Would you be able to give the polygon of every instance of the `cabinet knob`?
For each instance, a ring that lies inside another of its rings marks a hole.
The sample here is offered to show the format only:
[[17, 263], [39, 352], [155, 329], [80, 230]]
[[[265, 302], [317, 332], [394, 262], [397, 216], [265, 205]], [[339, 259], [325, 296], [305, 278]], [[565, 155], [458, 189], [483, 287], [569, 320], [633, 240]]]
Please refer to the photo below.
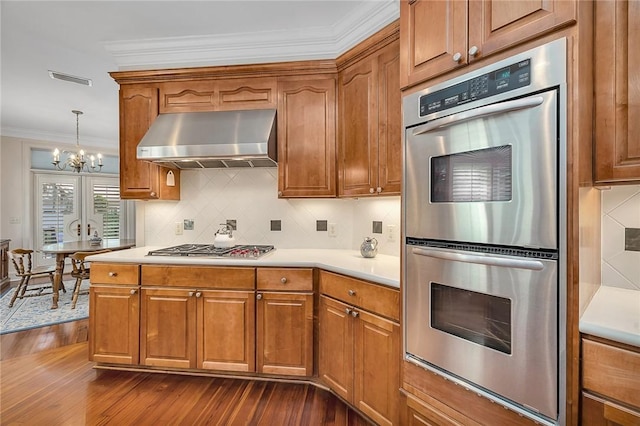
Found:
[[282, 191], [278, 191], [278, 195], [280, 198], [283, 194]]
[[457, 63], [458, 61], [459, 63], [462, 58], [462, 54], [460, 52], [456, 52], [453, 56], [453, 61]]
[[371, 187], [369, 191], [372, 195], [374, 193], [374, 189], [372, 188]]
[[258, 299], [256, 300], [261, 300], [263, 297], [263, 295], [259, 293], [258, 293], [256, 297]]
[[194, 292], [193, 291], [189, 291], [188, 293], [188, 297], [192, 297], [194, 296]]
[[196, 292], [195, 294], [196, 298], [200, 298], [202, 295], [202, 293], [200, 292]]
[[381, 188], [383, 187], [377, 187], [377, 193], [381, 193], [383, 189]]
[[359, 313], [357, 311], [353, 310], [351, 312], [351, 316], [354, 318], [358, 317]]
[[150, 197], [154, 197], [155, 199], [156, 195], [157, 197], [156, 192], [152, 192], [154, 191], [150, 192]]
[[119, 274], [116, 272], [109, 272], [108, 275], [110, 277], [115, 277]]
[[472, 57], [476, 56], [479, 51], [478, 47], [474, 45], [470, 48], [468, 54]]
[[287, 279], [286, 277], [282, 277], [280, 281], [282, 284], [286, 284], [287, 283]]
[[130, 292], [131, 295], [135, 295], [137, 292], [137, 290], [135, 289], [131, 289]]
[[345, 311], [346, 314], [349, 315], [353, 312], [352, 311], [350, 308], [346, 308]]
[[349, 297], [350, 296], [354, 296], [356, 295], [356, 291], [352, 290], [348, 290]]

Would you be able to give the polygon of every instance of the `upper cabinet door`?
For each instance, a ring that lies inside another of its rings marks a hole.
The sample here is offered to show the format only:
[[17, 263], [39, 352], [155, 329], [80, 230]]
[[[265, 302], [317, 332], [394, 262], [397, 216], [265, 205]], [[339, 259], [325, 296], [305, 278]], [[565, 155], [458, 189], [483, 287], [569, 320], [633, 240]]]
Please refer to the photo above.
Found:
[[278, 83], [278, 170], [279, 176], [278, 183], [279, 197], [336, 197], [335, 155], [336, 125], [336, 83], [335, 78], [309, 80], [283, 80]]
[[471, 62], [510, 48], [519, 44], [576, 22], [577, 12], [577, 0], [468, 0], [401, 0], [400, 9], [401, 67], [401, 87], [407, 87], [428, 80]]
[[400, 87], [406, 87], [428, 79], [454, 69], [467, 63], [466, 49], [467, 43], [467, 2], [458, 0], [419, 0], [413, 1], [401, 0], [400, 5], [400, 38], [401, 42], [400, 73]]
[[[180, 171], [168, 169], [149, 162], [137, 159], [137, 145], [144, 136], [158, 114], [158, 92], [156, 88], [142, 87], [123, 87], [120, 91], [120, 199], [151, 199], [180, 200]], [[167, 180], [167, 174], [171, 174], [173, 178]]]
[[469, 0], [469, 39], [467, 52], [471, 61], [506, 49], [533, 38], [567, 25], [575, 23], [577, 14], [577, 6], [575, 1], [569, 0], [527, 0], [509, 1]]
[[600, 183], [631, 182], [640, 180], [640, 114], [640, 81], [638, 75], [640, 68], [640, 31], [637, 24], [640, 20], [640, 1], [596, 1], [595, 6], [595, 68], [594, 73], [595, 105], [595, 182]]

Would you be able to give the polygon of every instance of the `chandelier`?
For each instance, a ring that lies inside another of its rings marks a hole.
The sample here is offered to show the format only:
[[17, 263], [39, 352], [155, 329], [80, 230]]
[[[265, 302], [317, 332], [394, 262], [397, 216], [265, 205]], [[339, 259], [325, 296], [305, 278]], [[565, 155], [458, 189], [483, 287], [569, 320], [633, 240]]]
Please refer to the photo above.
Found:
[[60, 160], [60, 151], [57, 147], [53, 152], [53, 159], [52, 163], [57, 170], [66, 170], [67, 168], [78, 173], [85, 171], [90, 173], [93, 172], [99, 172], [103, 165], [102, 155], [99, 153], [95, 156], [86, 154], [85, 151], [80, 148], [79, 139], [79, 116], [84, 112], [77, 110], [71, 110], [76, 116], [76, 137], [77, 153], [70, 153], [69, 157], [62, 164]]

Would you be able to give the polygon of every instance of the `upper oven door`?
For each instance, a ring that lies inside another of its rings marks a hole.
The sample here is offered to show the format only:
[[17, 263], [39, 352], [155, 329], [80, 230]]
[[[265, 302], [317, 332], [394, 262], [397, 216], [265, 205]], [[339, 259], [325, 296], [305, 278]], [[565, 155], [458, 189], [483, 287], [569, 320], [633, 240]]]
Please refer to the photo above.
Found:
[[410, 237], [491, 244], [555, 249], [557, 245], [557, 157], [558, 153], [557, 92], [553, 90], [526, 97], [483, 106], [440, 118], [406, 130], [405, 159], [405, 211], [406, 235]]

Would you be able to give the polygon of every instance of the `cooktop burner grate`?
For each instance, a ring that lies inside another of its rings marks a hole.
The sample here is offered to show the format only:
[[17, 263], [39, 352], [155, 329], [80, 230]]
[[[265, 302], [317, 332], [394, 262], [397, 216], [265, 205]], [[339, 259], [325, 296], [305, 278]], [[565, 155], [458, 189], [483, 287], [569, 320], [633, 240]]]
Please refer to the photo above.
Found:
[[216, 247], [212, 244], [183, 244], [176, 246], [156, 250], [148, 251], [148, 256], [189, 256], [212, 257], [254, 258], [258, 258], [275, 249], [273, 245], [237, 245], [227, 248], [222, 248]]

